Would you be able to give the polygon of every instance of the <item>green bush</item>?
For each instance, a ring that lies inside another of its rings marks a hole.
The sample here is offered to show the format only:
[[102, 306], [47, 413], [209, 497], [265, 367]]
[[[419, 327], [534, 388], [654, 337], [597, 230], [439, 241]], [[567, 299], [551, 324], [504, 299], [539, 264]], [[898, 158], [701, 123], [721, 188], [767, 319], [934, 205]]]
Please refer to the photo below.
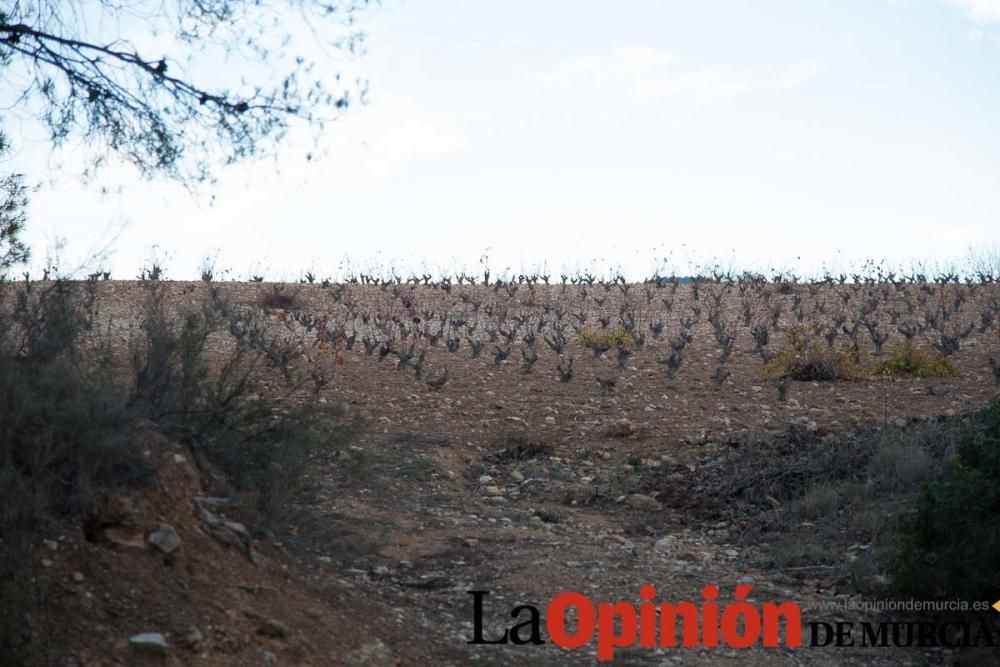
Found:
[[943, 354], [919, 349], [909, 340], [895, 348], [890, 358], [881, 362], [871, 371], [876, 376], [931, 378], [936, 377], [952, 377], [956, 375], [956, 371]]
[[916, 512], [905, 521], [893, 579], [894, 584], [901, 593], [929, 598], [945, 597], [972, 600], [994, 600], [1000, 588], [1000, 437], [1000, 401], [976, 415], [960, 434], [957, 450], [943, 474], [926, 485], [918, 501]]

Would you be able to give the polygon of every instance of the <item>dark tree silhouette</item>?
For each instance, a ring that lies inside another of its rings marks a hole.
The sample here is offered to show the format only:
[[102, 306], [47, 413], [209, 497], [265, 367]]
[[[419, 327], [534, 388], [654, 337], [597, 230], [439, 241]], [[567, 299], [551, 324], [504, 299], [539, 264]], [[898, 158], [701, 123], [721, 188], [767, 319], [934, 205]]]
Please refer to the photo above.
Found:
[[164, 174], [191, 187], [212, 180], [215, 167], [272, 153], [296, 122], [322, 133], [323, 125], [365, 92], [363, 81], [344, 82], [329, 64], [335, 56], [357, 53], [364, 37], [355, 24], [356, 13], [370, 3], [366, 0], [16, 0], [0, 13], [0, 93], [6, 111], [43, 121], [53, 145], [85, 148], [87, 177], [116, 157], [134, 166], [144, 178]]
[[[26, 261], [28, 257], [28, 249], [19, 237], [26, 220], [27, 189], [20, 174], [13, 173], [0, 177], [0, 278], [13, 265]], [[7, 138], [0, 131], [0, 157], [8, 150]]]

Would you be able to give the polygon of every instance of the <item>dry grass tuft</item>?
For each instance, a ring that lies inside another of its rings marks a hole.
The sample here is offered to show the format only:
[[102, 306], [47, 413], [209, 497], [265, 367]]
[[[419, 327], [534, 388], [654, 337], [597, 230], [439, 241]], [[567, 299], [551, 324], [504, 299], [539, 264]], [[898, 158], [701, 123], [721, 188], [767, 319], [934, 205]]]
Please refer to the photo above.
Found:
[[828, 381], [862, 379], [868, 375], [862, 366], [859, 354], [852, 350], [837, 349], [831, 348], [809, 338], [803, 327], [796, 327], [787, 332], [785, 345], [764, 366], [764, 377], [771, 380], [788, 379], [802, 381]]
[[894, 348], [890, 358], [881, 362], [873, 369], [872, 374], [877, 376], [929, 378], [940, 377], [953, 377], [957, 374], [954, 368], [943, 354], [919, 349], [910, 340]]
[[635, 338], [620, 324], [610, 331], [605, 331], [595, 327], [587, 326], [581, 329], [578, 336], [578, 342], [583, 345], [589, 347], [597, 346], [607, 350], [613, 347], [618, 347], [629, 348], [635, 346]]

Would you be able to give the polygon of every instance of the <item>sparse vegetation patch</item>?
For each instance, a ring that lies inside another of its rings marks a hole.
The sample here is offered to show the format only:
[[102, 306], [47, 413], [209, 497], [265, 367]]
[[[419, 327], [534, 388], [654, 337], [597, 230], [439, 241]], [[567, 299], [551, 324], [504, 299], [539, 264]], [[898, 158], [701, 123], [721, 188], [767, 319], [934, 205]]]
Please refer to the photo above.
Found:
[[802, 381], [828, 381], [862, 379], [867, 375], [860, 362], [859, 354], [855, 350], [835, 348], [809, 337], [803, 328], [798, 327], [786, 333], [786, 344], [767, 361], [764, 368], [764, 376], [768, 379], [788, 379]]
[[917, 348], [912, 340], [908, 340], [893, 349], [890, 359], [882, 360], [871, 372], [876, 376], [929, 378], [942, 377], [952, 377], [957, 374], [953, 366], [943, 354], [933, 352]]
[[628, 348], [633, 347], [636, 341], [632, 334], [627, 331], [624, 326], [620, 324], [609, 330], [604, 330], [590, 326], [583, 326], [578, 335], [578, 342], [587, 347], [601, 349], [605, 351], [613, 347]]

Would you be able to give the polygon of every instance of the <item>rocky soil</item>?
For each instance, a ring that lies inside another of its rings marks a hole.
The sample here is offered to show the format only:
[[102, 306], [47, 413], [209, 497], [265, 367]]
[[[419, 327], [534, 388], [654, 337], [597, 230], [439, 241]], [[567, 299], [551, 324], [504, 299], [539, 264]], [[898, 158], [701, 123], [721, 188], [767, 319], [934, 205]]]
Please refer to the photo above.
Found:
[[[969, 339], [953, 358], [960, 374], [954, 378], [791, 383], [784, 401], [761, 374], [762, 363], [743, 332], [724, 383], [712, 383], [719, 347], [703, 323], [675, 380], [667, 380], [660, 360], [670, 351], [665, 341], [650, 339], [619, 369], [613, 350], [598, 357], [572, 341], [561, 358], [546, 348], [527, 374], [517, 352], [497, 364], [488, 352], [472, 359], [466, 344], [451, 353], [442, 345], [428, 348], [424, 378], [356, 345], [336, 351], [341, 360], [323, 396], [367, 418], [366, 435], [317, 473], [320, 488], [281, 531], [252, 536], [241, 523], [241, 511], [196, 470], [190, 449], [140, 425], [136, 442], [160, 462], [157, 487], [101, 509], [82, 526], [63, 525], [37, 546], [35, 584], [42, 592], [59, 640], [38, 663], [90, 665], [329, 665], [593, 664], [595, 644], [568, 652], [549, 643], [539, 646], [473, 645], [472, 590], [486, 590], [485, 636], [492, 639], [510, 624], [510, 610], [520, 603], [543, 607], [561, 591], [580, 591], [596, 601], [637, 601], [640, 585], [654, 584], [660, 602], [700, 601], [703, 586], [715, 583], [728, 601], [739, 583], [752, 585], [751, 602], [794, 600], [805, 606], [856, 595], [822, 567], [775, 567], [763, 538], [713, 498], [720, 458], [740, 437], [797, 430], [818, 436], [877, 425], [905, 428], [916, 419], [976, 410], [998, 394], [986, 360], [1000, 350], [996, 325]], [[946, 650], [873, 648], [755, 649], [619, 649], [616, 664], [772, 664], [849, 665], [949, 664], [961, 658]], [[102, 311], [125, 333], [135, 321], [136, 284], [113, 284]], [[318, 285], [303, 292], [299, 306], [322, 314], [335, 308]], [[380, 309], [385, 290], [357, 287], [357, 312]], [[857, 613], [806, 612], [806, 620], [864, 620]], [[575, 360], [574, 378], [561, 383], [556, 366], [571, 355]], [[198, 285], [171, 285], [178, 303], [195, 296]], [[423, 287], [427, 303], [459, 301]], [[441, 388], [423, 381], [450, 371]], [[595, 379], [610, 376], [616, 381], [608, 391]], [[270, 286], [239, 286], [250, 296]]]

